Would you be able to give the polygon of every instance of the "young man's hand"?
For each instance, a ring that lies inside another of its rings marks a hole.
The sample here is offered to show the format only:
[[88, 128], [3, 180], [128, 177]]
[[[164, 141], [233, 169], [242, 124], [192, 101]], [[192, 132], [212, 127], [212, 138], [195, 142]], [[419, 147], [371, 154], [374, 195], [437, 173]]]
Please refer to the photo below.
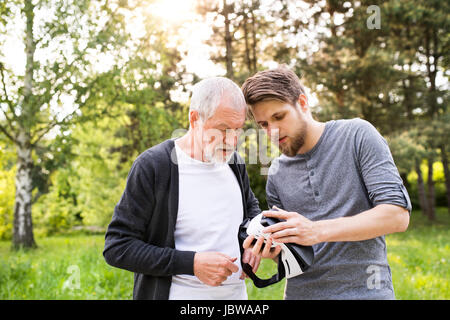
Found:
[[317, 229], [319, 225], [296, 212], [290, 212], [277, 208], [278, 211], [264, 211], [263, 215], [267, 217], [271, 217], [286, 220], [286, 221], [277, 223], [263, 229], [262, 232], [271, 234], [271, 238], [276, 242], [283, 243], [294, 243], [306, 246], [310, 246], [321, 242], [319, 238], [321, 232]]

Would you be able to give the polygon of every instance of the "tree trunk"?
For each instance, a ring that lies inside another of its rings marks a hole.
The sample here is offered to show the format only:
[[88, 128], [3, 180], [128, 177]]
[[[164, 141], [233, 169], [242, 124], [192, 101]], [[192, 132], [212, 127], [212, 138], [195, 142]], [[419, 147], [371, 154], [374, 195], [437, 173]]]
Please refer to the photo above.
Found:
[[31, 0], [26, 0], [23, 11], [26, 17], [26, 32], [25, 41], [26, 63], [23, 92], [23, 99], [21, 107], [21, 114], [19, 119], [20, 125], [16, 140], [17, 159], [16, 188], [14, 212], [13, 235], [13, 248], [31, 248], [36, 247], [33, 234], [31, 209], [32, 203], [32, 149], [30, 133], [29, 129], [34, 118], [33, 109], [33, 85], [35, 44], [33, 34], [34, 6]]
[[411, 186], [410, 186], [409, 182], [407, 178], [407, 173], [401, 173], [400, 176], [406, 189], [409, 191]]
[[252, 7], [252, 10], [250, 10], [251, 17], [252, 33], [252, 62], [253, 72], [256, 72], [257, 68], [257, 56], [256, 49], [257, 45], [256, 30], [255, 16]]
[[31, 173], [32, 169], [32, 162], [30, 141], [28, 135], [23, 131], [18, 134], [16, 147], [17, 153], [17, 170], [15, 183], [16, 187], [14, 213], [13, 242], [13, 249], [26, 248], [31, 248], [36, 247], [33, 234], [31, 209], [32, 201], [32, 177]]
[[246, 13], [244, 8], [243, 17], [243, 29], [244, 33], [245, 53], [245, 61], [249, 74], [252, 75], [255, 71], [254, 69], [253, 71], [250, 55], [249, 39], [248, 34], [249, 36], [248, 25], [248, 20], [247, 11]]
[[415, 169], [418, 177], [417, 182], [419, 204], [421, 208], [422, 213], [426, 216], [428, 216], [428, 203], [426, 195], [424, 182], [422, 174], [422, 171], [420, 167], [420, 162], [421, 161], [417, 160], [416, 161]]
[[[436, 31], [437, 30], [431, 29], [428, 25], [425, 30], [424, 41], [425, 39], [425, 47], [426, 61], [427, 75], [429, 79], [430, 83], [427, 99], [430, 108], [429, 113], [432, 118], [438, 113], [438, 107], [436, 97], [436, 77], [438, 69], [437, 68], [437, 60], [439, 57], [436, 52], [437, 52], [438, 41]], [[431, 62], [431, 58], [433, 58], [433, 62]]]
[[226, 76], [230, 79], [234, 79], [233, 65], [232, 44], [232, 39], [230, 29], [229, 10], [229, 6], [226, 2], [226, 0], [223, 0], [223, 14], [225, 21], [225, 36], [226, 58], [226, 69], [227, 71]]
[[433, 157], [429, 157], [428, 162], [428, 179], [427, 183], [428, 189], [428, 216], [429, 220], [434, 221], [436, 217], [435, 208], [435, 190], [433, 178]]
[[446, 190], [447, 202], [448, 213], [450, 213], [450, 175], [449, 168], [448, 159], [445, 147], [445, 145], [441, 145], [440, 149], [441, 151], [441, 157], [443, 165], [445, 181]]

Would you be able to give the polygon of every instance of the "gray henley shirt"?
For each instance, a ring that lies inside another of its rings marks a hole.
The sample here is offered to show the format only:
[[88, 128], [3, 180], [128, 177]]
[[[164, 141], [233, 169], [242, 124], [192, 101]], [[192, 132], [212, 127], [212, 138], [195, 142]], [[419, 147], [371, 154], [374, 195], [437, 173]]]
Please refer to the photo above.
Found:
[[[412, 211], [409, 196], [396, 167], [386, 141], [370, 123], [359, 118], [349, 120], [334, 120], [326, 122], [325, 129], [316, 145], [309, 152], [291, 157], [282, 155], [273, 161], [269, 171], [266, 190], [269, 207], [275, 205], [285, 210], [299, 213], [313, 221], [357, 215], [380, 204], [391, 204], [400, 206]], [[285, 295], [285, 299], [395, 299], [391, 273], [387, 259], [387, 251], [384, 235], [376, 238], [363, 241], [327, 242], [314, 245], [315, 259], [311, 268], [301, 275], [287, 280]]]

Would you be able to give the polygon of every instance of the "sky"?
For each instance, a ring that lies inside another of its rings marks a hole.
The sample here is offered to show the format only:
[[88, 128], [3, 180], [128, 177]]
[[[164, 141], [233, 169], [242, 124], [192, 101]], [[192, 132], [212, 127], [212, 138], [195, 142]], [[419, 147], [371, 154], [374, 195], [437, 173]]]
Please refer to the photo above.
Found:
[[187, 68], [187, 71], [195, 73], [202, 78], [221, 75], [225, 75], [226, 72], [224, 68], [213, 63], [209, 57], [210, 48], [204, 42], [212, 35], [212, 31], [208, 26], [208, 21], [199, 21], [197, 14], [195, 12], [195, 0], [158, 0], [148, 6], [149, 13], [162, 18], [167, 28], [175, 26], [183, 26], [179, 31], [179, 38], [184, 40], [181, 45], [181, 49], [186, 49], [188, 54], [184, 62]]

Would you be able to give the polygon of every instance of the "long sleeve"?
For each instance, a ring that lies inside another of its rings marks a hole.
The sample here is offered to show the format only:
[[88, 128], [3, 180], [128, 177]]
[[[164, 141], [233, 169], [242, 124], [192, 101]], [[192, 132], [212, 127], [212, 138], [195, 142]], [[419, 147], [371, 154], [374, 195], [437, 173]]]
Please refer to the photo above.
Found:
[[193, 274], [193, 263], [195, 252], [187, 251], [180, 251], [172, 248], [156, 246], [145, 242], [148, 223], [151, 223], [152, 214], [155, 206], [154, 168], [147, 163], [143, 164], [140, 157], [134, 163], [128, 175], [126, 186], [121, 198], [115, 207], [112, 220], [108, 227], [105, 237], [105, 247], [103, 253], [106, 262], [115, 267], [125, 269], [133, 272], [158, 276], [167, 276], [177, 274]]

